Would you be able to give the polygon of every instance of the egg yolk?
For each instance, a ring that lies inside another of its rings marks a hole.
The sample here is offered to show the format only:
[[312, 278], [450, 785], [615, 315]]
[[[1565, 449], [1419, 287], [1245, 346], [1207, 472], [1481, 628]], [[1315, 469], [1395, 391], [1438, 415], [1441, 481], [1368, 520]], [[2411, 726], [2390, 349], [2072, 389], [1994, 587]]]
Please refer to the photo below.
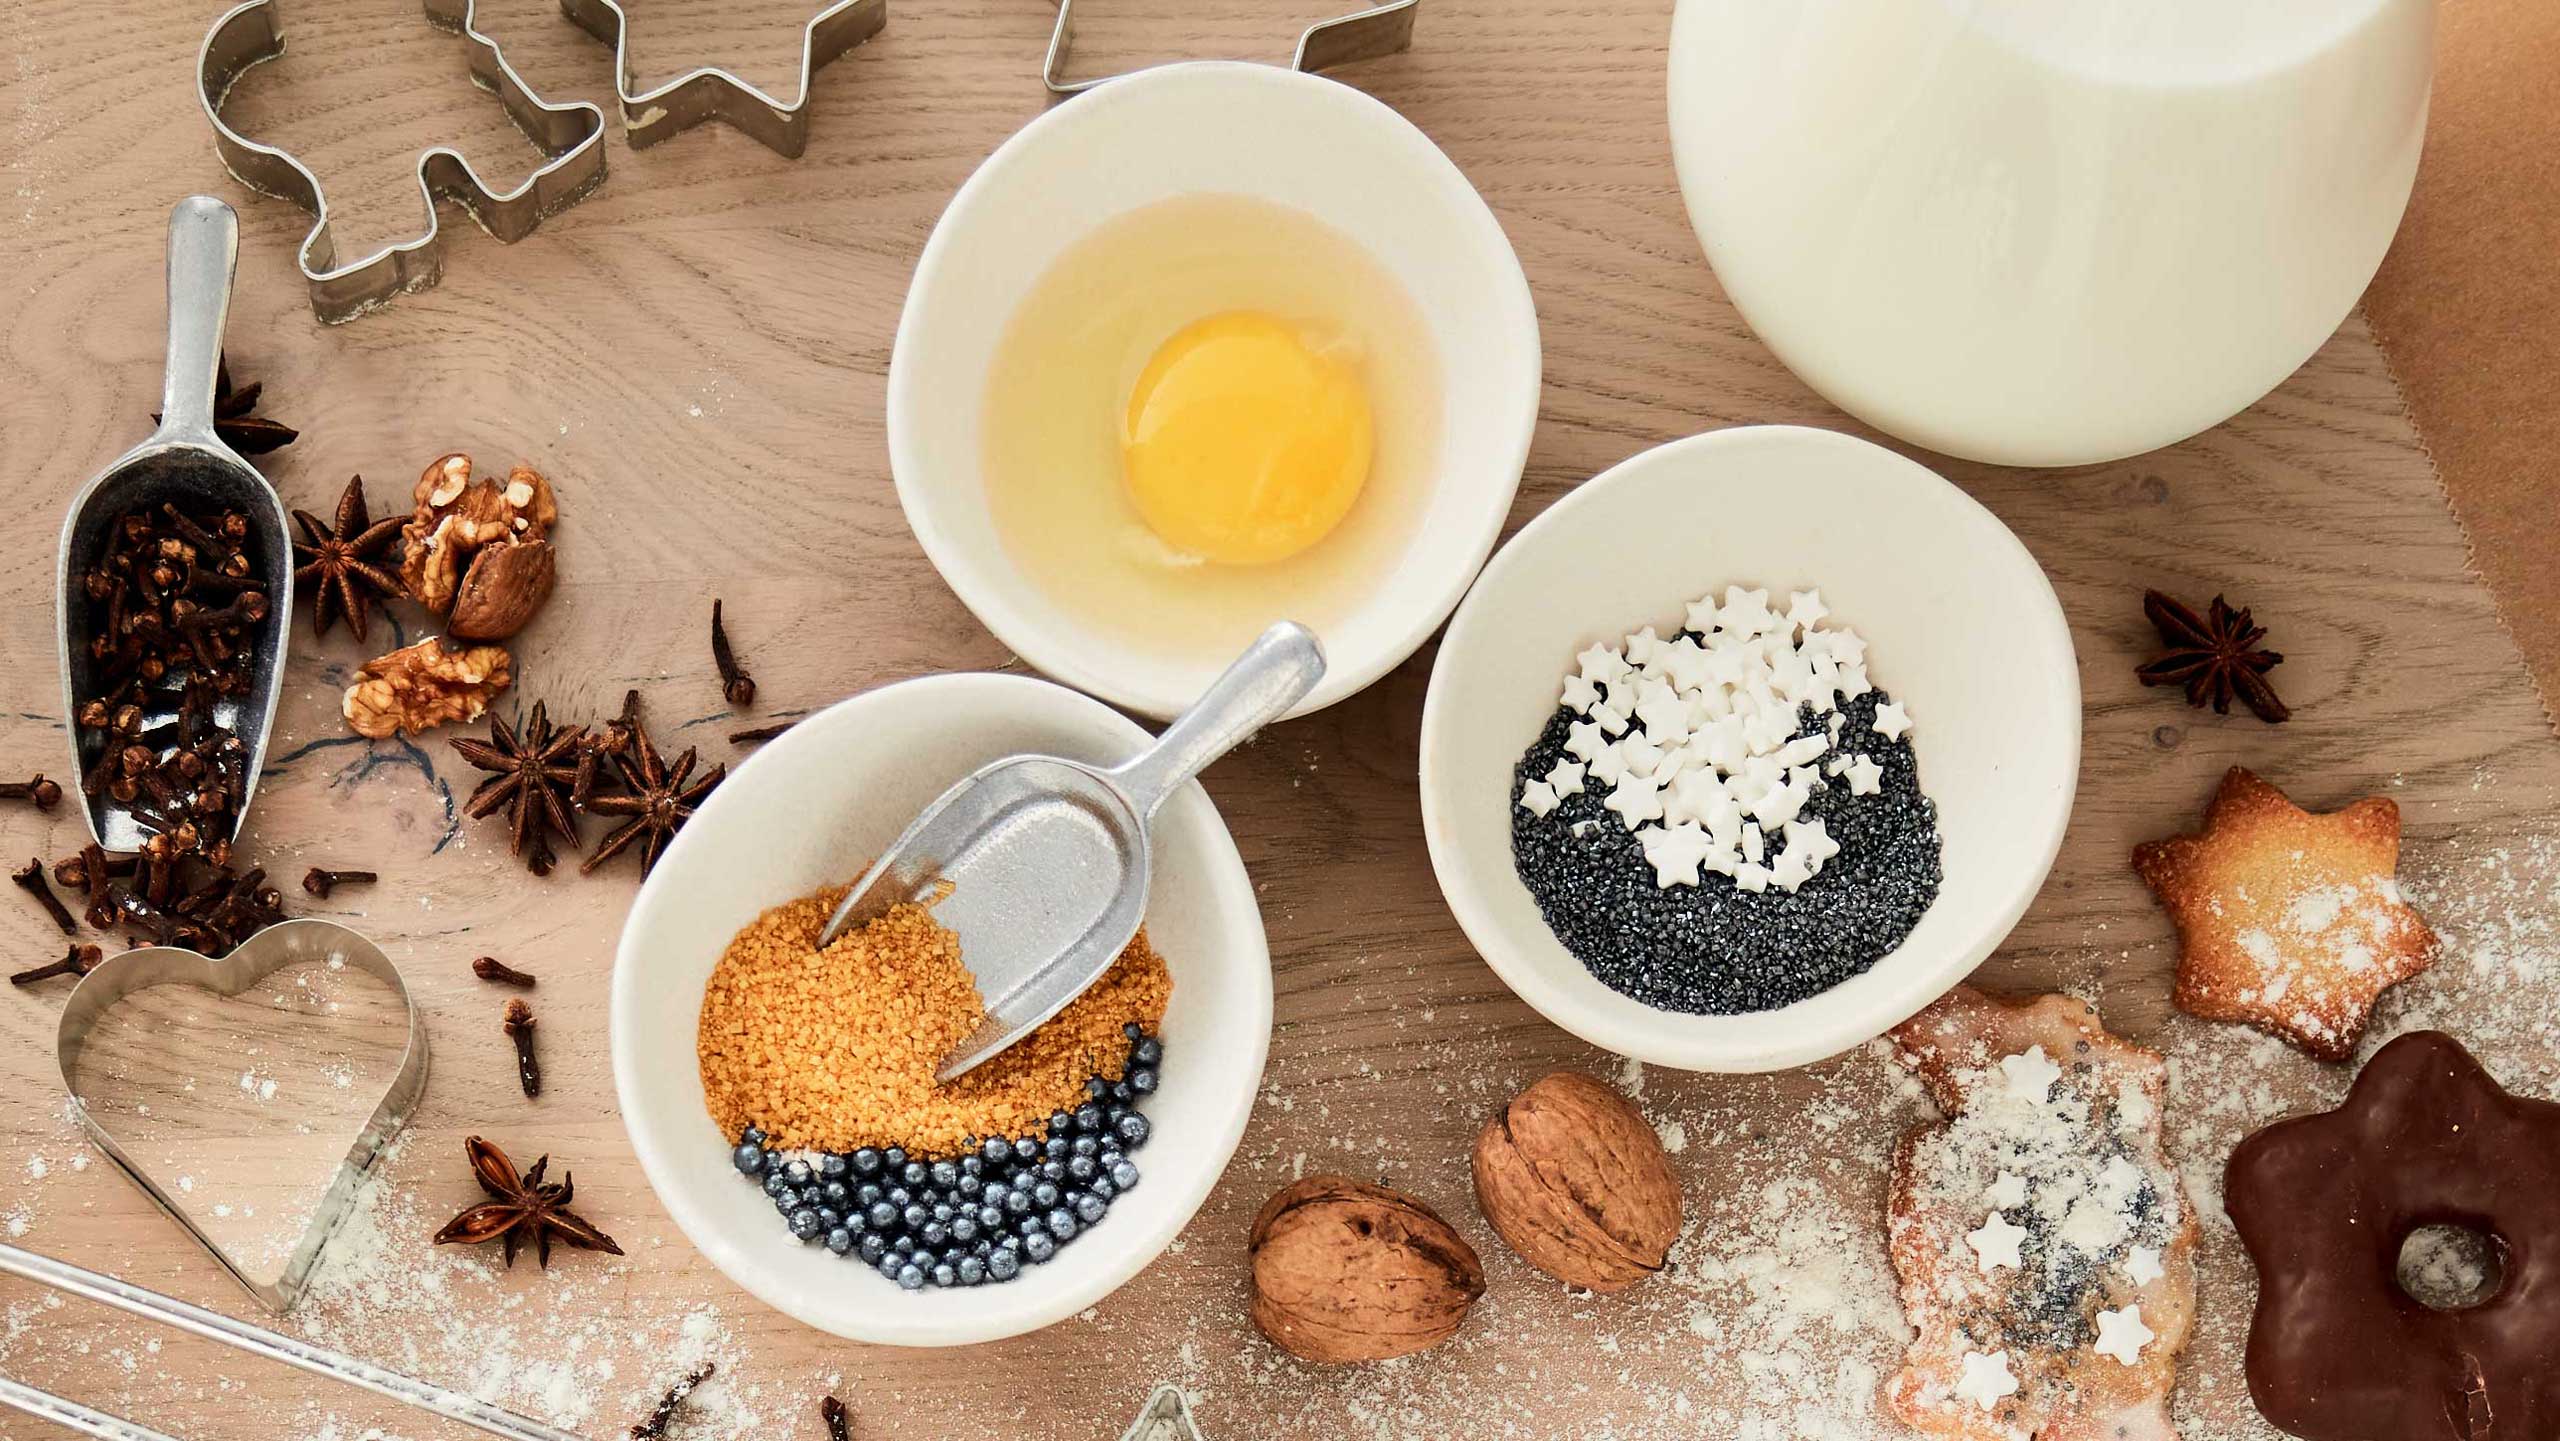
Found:
[[1202, 319], [1175, 333], [1155, 352], [1132, 390], [1122, 436], [1125, 484], [1145, 523], [1170, 547], [1210, 561], [1241, 565], [1266, 564], [1297, 554], [1324, 538], [1348, 513], [1366, 482], [1372, 459], [1374, 422], [1357, 367], [1309, 347], [1296, 328], [1264, 313], [1236, 312]]

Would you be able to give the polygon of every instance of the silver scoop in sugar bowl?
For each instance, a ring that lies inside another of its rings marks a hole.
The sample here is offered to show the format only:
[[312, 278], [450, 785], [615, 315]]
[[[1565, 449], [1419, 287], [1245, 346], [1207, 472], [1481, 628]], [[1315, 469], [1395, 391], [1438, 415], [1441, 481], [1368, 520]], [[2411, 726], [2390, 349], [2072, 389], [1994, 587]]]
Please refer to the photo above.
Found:
[[62, 529], [57, 590], [59, 653], [74, 771], [92, 833], [108, 849], [139, 850], [154, 835], [172, 836], [179, 855], [228, 842], [248, 810], [276, 705], [291, 618], [293, 557], [283, 504], [266, 479], [215, 434], [214, 399], [238, 242], [238, 217], [220, 200], [196, 195], [179, 202], [171, 214], [168, 245], [168, 342], [159, 428], [80, 488]]

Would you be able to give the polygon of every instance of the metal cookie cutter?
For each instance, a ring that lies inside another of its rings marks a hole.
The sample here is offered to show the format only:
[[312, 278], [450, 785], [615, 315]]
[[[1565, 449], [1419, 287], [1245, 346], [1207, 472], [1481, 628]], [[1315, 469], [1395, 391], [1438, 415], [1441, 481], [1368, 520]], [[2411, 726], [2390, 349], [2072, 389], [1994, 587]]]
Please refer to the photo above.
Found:
[[428, 22], [460, 33], [467, 42], [473, 81], [497, 94], [517, 127], [550, 159], [515, 189], [492, 192], [457, 151], [440, 145], [420, 153], [416, 171], [427, 214], [422, 234], [343, 264], [336, 253], [325, 196], [315, 175], [291, 154], [241, 135], [223, 120], [222, 111], [230, 89], [247, 70], [284, 52], [273, 0], [247, 0], [218, 18], [208, 32], [198, 59], [199, 99], [226, 169], [252, 190], [290, 201], [315, 216], [296, 257], [319, 319], [331, 324], [347, 321], [401, 294], [435, 285], [443, 267], [438, 201], [456, 202], [488, 234], [506, 244], [522, 239], [550, 215], [586, 196], [605, 176], [603, 111], [591, 103], [552, 104], [544, 100], [513, 70], [495, 42], [474, 28], [474, 0], [422, 0]]
[[1149, 1396], [1140, 1414], [1121, 1441], [1207, 1441], [1191, 1416], [1185, 1393], [1171, 1383], [1158, 1385]]
[[[1360, 60], [1383, 57], [1410, 49], [1419, 0], [1391, 0], [1373, 7], [1310, 25], [1300, 36], [1290, 67], [1309, 74]], [[1074, 43], [1073, 0], [1057, 0], [1058, 11], [1041, 76], [1048, 90], [1059, 97], [1080, 93], [1119, 77], [1115, 75], [1072, 81], [1064, 78]]]
[[[392, 1136], [404, 1125], [425, 1089], [429, 1064], [426, 1027], [394, 963], [368, 938], [335, 922], [305, 917], [266, 928], [219, 961], [182, 948], [161, 946], [128, 951], [110, 958], [81, 981], [66, 1003], [57, 1028], [57, 1066], [73, 1110], [92, 1140], [114, 1165], [208, 1252], [227, 1273], [272, 1311], [282, 1314], [298, 1302], [331, 1235], [354, 1209], [358, 1185]], [[275, 1281], [255, 1276], [210, 1235], [186, 1206], [128, 1153], [81, 1097], [78, 1081], [81, 1056], [100, 1018], [139, 991], [165, 985], [193, 985], [226, 997], [237, 996], [286, 965], [339, 963], [366, 972], [389, 985], [407, 1018], [407, 1037], [398, 1068], [337, 1170]]]
[[559, 0], [563, 15], [615, 50], [615, 84], [628, 142], [635, 149], [656, 143], [712, 118], [722, 120], [787, 158], [798, 158], [806, 148], [813, 73], [880, 32], [887, 21], [887, 0], [839, 0], [814, 16], [805, 26], [797, 96], [785, 103], [723, 68], [701, 66], [645, 92], [635, 94], [627, 17], [618, 0]]

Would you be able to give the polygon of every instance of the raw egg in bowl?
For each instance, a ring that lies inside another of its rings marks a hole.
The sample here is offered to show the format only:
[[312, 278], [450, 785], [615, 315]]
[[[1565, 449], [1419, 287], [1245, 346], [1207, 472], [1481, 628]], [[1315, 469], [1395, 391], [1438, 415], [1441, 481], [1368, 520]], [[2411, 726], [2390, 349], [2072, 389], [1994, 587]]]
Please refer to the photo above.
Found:
[[920, 259], [892, 353], [887, 420], [892, 466], [905, 516], [939, 571], [990, 630], [1037, 668], [1146, 715], [1173, 715], [1273, 619], [1295, 619], [1318, 631], [1332, 668], [1300, 713], [1355, 692], [1412, 653], [1454, 606], [1491, 549], [1515, 492], [1535, 418], [1541, 376], [1536, 318], [1516, 256], [1485, 203], [1429, 138], [1378, 100], [1330, 80], [1254, 64], [1170, 65], [1117, 80], [1047, 113], [997, 149], [952, 200]]

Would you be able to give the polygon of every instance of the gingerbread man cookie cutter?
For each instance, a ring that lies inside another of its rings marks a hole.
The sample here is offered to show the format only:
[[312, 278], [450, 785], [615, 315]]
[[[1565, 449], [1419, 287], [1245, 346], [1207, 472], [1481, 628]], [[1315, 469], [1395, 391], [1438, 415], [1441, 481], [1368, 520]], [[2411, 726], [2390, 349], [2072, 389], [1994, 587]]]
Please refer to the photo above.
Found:
[[785, 102], [726, 69], [701, 66], [646, 91], [635, 91], [627, 15], [618, 0], [559, 0], [561, 14], [615, 51], [615, 85], [628, 143], [637, 150], [711, 119], [722, 120], [787, 158], [800, 157], [807, 144], [814, 73], [880, 32], [887, 20], [887, 0], [838, 0], [811, 18], [804, 28], [796, 97]]
[[[1372, 7], [1309, 25], [1300, 35], [1289, 68], [1311, 74], [1360, 60], [1384, 57], [1410, 48], [1420, 0], [1390, 0]], [[1074, 81], [1065, 78], [1075, 39], [1073, 12], [1076, 0], [1057, 0], [1057, 14], [1042, 71], [1043, 82], [1051, 94], [1064, 97], [1080, 93], [1120, 77], [1114, 74]], [[564, 7], [578, 0], [562, 0]]]
[[532, 233], [542, 220], [585, 197], [605, 178], [604, 112], [591, 102], [556, 104], [544, 100], [508, 63], [496, 42], [474, 28], [474, 0], [422, 0], [427, 21], [466, 39], [472, 80], [497, 95], [515, 124], [549, 159], [520, 184], [504, 191], [490, 189], [458, 151], [438, 145], [419, 154], [416, 172], [427, 214], [422, 233], [351, 261], [339, 260], [326, 198], [317, 177], [290, 152], [249, 138], [227, 124], [222, 113], [230, 91], [246, 71], [285, 52], [274, 0], [245, 0], [212, 23], [200, 51], [197, 65], [200, 104], [214, 132], [217, 152], [229, 173], [250, 189], [292, 202], [314, 216], [296, 256], [315, 313], [326, 324], [355, 318], [402, 294], [431, 287], [441, 278], [444, 255], [438, 203], [451, 200], [494, 239], [510, 244]]

